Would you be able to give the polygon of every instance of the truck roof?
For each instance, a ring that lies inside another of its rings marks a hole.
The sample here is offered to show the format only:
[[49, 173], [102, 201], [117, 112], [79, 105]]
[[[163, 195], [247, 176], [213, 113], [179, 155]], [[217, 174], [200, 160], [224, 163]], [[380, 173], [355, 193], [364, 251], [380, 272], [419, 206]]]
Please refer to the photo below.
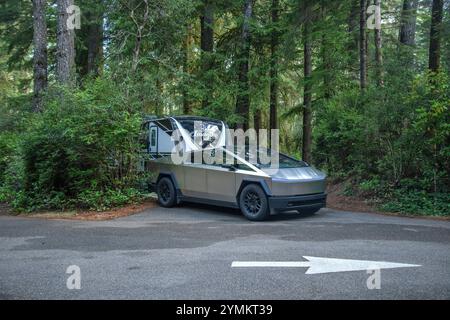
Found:
[[145, 118], [145, 122], [158, 121], [172, 118], [178, 121], [196, 121], [215, 122], [221, 122], [223, 121], [211, 118], [198, 116], [166, 116], [162, 117], [152, 116], [146, 116]]

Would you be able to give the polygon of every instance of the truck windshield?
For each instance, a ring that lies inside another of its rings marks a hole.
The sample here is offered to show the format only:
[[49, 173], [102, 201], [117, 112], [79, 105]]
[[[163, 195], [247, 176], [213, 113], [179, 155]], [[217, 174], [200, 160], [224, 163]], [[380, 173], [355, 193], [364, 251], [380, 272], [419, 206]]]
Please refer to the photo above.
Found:
[[[260, 148], [256, 150], [250, 150], [247, 145], [245, 148], [245, 154], [242, 148], [237, 148], [235, 145], [235, 154], [243, 158], [252, 164], [261, 169], [268, 169], [274, 167], [271, 162], [266, 163], [270, 157], [273, 150], [265, 148]], [[288, 156], [278, 152], [278, 168], [282, 169], [308, 167], [308, 164], [303, 161], [300, 161]]]

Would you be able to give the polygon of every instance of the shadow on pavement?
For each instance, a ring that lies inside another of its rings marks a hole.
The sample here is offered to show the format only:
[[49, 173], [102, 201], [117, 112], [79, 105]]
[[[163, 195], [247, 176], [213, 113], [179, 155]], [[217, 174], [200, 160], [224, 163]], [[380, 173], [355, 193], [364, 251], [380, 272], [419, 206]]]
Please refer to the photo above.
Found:
[[[178, 207], [183, 207], [193, 209], [199, 209], [205, 211], [201, 213], [203, 213], [232, 218], [239, 218], [237, 219], [248, 221], [242, 214], [239, 209], [204, 204], [184, 202]], [[266, 222], [286, 221], [293, 220], [299, 220], [309, 218], [316, 218], [320, 217], [316, 214], [305, 213], [291, 212], [279, 213], [281, 214], [271, 215]]]

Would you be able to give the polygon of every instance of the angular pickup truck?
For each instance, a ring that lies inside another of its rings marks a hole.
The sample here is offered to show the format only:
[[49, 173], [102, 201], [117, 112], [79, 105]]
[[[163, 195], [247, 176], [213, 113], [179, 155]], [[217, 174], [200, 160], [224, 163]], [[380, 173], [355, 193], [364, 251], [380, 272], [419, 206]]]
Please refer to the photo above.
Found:
[[[166, 135], [170, 137], [174, 130], [181, 130], [184, 134], [184, 145], [193, 144], [194, 138], [187, 144], [186, 140], [194, 137], [192, 121], [198, 121], [207, 122], [209, 126], [216, 126], [217, 132], [222, 132], [228, 127], [222, 122], [209, 119], [193, 117], [173, 117], [148, 121], [146, 129], [149, 133], [148, 150], [151, 156], [146, 169], [154, 173], [150, 184], [157, 194], [160, 205], [164, 207], [172, 207], [185, 201], [237, 208], [241, 210], [245, 217], [252, 221], [261, 221], [266, 219], [272, 214], [289, 211], [297, 211], [301, 213], [314, 213], [326, 206], [326, 174], [310, 166], [306, 163], [278, 152], [278, 163], [276, 168], [263, 164], [259, 160], [262, 153], [269, 154], [270, 150], [262, 148], [239, 150], [239, 147], [227, 148], [226, 144], [209, 145], [206, 150], [204, 144], [198, 148], [187, 148], [183, 146], [185, 155], [183, 163], [174, 163], [171, 153], [175, 144], [172, 137], [168, 142]], [[222, 159], [226, 159], [226, 163], [211, 163], [205, 160], [205, 153], [212, 157], [223, 153]], [[166, 152], [159, 152], [161, 142]], [[172, 149], [165, 147], [169, 144]], [[215, 140], [227, 140], [219, 138]]]

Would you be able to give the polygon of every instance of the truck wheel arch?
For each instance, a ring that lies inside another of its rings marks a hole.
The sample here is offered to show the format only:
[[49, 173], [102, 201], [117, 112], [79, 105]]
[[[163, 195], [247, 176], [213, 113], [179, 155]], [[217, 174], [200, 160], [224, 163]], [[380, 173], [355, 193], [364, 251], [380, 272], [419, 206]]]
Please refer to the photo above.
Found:
[[236, 195], [236, 200], [239, 205], [239, 198], [242, 191], [247, 185], [251, 184], [255, 184], [260, 186], [263, 190], [267, 197], [269, 197], [271, 196], [271, 192], [269, 187], [268, 186], [266, 181], [261, 179], [257, 180], [243, 180], [238, 191]]
[[160, 172], [156, 181], [156, 184], [163, 178], [165, 177], [170, 178], [172, 182], [174, 185], [177, 196], [177, 203], [178, 205], [181, 201], [180, 198], [182, 195], [181, 190], [177, 181], [174, 174], [170, 172]]

